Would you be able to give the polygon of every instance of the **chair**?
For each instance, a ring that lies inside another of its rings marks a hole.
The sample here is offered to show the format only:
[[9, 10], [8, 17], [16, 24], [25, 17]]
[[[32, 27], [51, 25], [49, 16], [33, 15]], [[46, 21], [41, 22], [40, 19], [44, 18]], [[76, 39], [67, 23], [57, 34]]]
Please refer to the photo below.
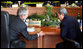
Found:
[[4, 11], [1, 11], [1, 48], [9, 48], [10, 47], [9, 36], [9, 26], [8, 28], [9, 24], [9, 13]]
[[83, 41], [79, 42], [78, 42], [74, 40], [66, 39], [66, 41], [70, 42], [70, 45], [72, 43], [75, 49], [76, 48], [82, 48], [82, 43], [81, 42]]
[[74, 40], [68, 39], [69, 38], [65, 39], [65, 41], [61, 43], [57, 44], [56, 48], [82, 48], [82, 40], [79, 41], [81, 42], [78, 42]]
[[67, 38], [66, 41], [70, 42], [70, 44], [73, 43], [74, 44], [74, 48], [82, 48], [82, 32], [80, 32], [76, 39], [77, 40], [72, 40]]
[[16, 20], [16, 15], [14, 15], [10, 14], [9, 17], [9, 26], [13, 21], [14, 23], [15, 18]]

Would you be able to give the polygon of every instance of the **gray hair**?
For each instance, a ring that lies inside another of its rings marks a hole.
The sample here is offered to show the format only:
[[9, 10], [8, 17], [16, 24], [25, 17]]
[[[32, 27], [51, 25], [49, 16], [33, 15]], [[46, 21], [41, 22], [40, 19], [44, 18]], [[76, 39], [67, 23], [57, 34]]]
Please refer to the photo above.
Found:
[[28, 10], [28, 9], [24, 7], [20, 7], [17, 11], [17, 16], [19, 16], [26, 15]]
[[65, 15], [68, 15], [67, 10], [64, 8], [62, 7], [58, 9], [59, 14], [63, 14], [62, 13]]

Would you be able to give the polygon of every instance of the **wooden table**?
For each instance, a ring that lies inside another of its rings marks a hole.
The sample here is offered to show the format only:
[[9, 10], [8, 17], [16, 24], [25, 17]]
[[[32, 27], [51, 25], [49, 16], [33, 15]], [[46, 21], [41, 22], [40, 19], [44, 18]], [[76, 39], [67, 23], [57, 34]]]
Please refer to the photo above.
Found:
[[[46, 35], [56, 35], [54, 36], [60, 35], [60, 29], [55, 27], [42, 27], [42, 29], [41, 29], [45, 34]], [[43, 43], [42, 40], [43, 42], [43, 37], [39, 37], [38, 40], [38, 48], [43, 48]], [[47, 46], [46, 48], [48, 48]]]
[[[40, 28], [42, 32], [43, 31], [45, 34], [45, 36], [40, 37], [39, 36], [37, 40], [33, 40], [29, 41], [25, 39], [26, 44], [26, 48], [56, 48], [56, 44], [57, 44], [63, 41], [60, 37], [60, 28], [52, 27], [34, 27], [36, 28]], [[34, 32], [30, 34], [35, 34], [39, 32]]]

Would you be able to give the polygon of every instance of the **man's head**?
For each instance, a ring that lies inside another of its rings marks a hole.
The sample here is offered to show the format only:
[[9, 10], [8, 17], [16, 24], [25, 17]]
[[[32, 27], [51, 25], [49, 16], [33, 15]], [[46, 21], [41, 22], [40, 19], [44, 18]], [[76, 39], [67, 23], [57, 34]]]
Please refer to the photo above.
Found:
[[27, 8], [23, 7], [20, 7], [17, 12], [17, 14], [22, 20], [26, 20], [26, 19], [28, 16], [28, 12]]
[[58, 18], [62, 21], [64, 17], [64, 16], [68, 14], [66, 9], [61, 7], [61, 8], [58, 9], [57, 14]]

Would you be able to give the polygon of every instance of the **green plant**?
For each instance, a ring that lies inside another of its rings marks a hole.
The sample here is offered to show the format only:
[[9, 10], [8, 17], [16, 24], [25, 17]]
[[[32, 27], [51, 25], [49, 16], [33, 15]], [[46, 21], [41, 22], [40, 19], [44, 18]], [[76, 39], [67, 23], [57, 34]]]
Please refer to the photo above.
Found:
[[41, 14], [43, 15], [39, 15], [38, 17], [41, 21], [42, 20], [45, 18], [45, 15]]
[[39, 19], [39, 17], [36, 13], [27, 17], [29, 18], [27, 19], [33, 19], [31, 20], [38, 19]]
[[28, 16], [28, 19], [38, 19], [43, 20], [45, 17], [46, 16], [42, 14], [42, 15], [33, 14], [33, 15]]
[[56, 14], [56, 16], [54, 15], [53, 17], [52, 7], [46, 7], [47, 12], [46, 10], [45, 14], [40, 15], [34, 14], [28, 17], [28, 19], [32, 19], [33, 20], [37, 19], [41, 20], [41, 25], [44, 26], [59, 26], [60, 25], [60, 21], [58, 19]]
[[45, 21], [43, 22], [42, 20], [42, 24], [41, 22], [42, 26], [49, 26], [53, 24], [54, 23], [49, 21]]
[[46, 6], [45, 5], [46, 10], [45, 15], [46, 13], [46, 20], [49, 21], [50, 21], [50, 19], [53, 13], [52, 11], [52, 7]]

